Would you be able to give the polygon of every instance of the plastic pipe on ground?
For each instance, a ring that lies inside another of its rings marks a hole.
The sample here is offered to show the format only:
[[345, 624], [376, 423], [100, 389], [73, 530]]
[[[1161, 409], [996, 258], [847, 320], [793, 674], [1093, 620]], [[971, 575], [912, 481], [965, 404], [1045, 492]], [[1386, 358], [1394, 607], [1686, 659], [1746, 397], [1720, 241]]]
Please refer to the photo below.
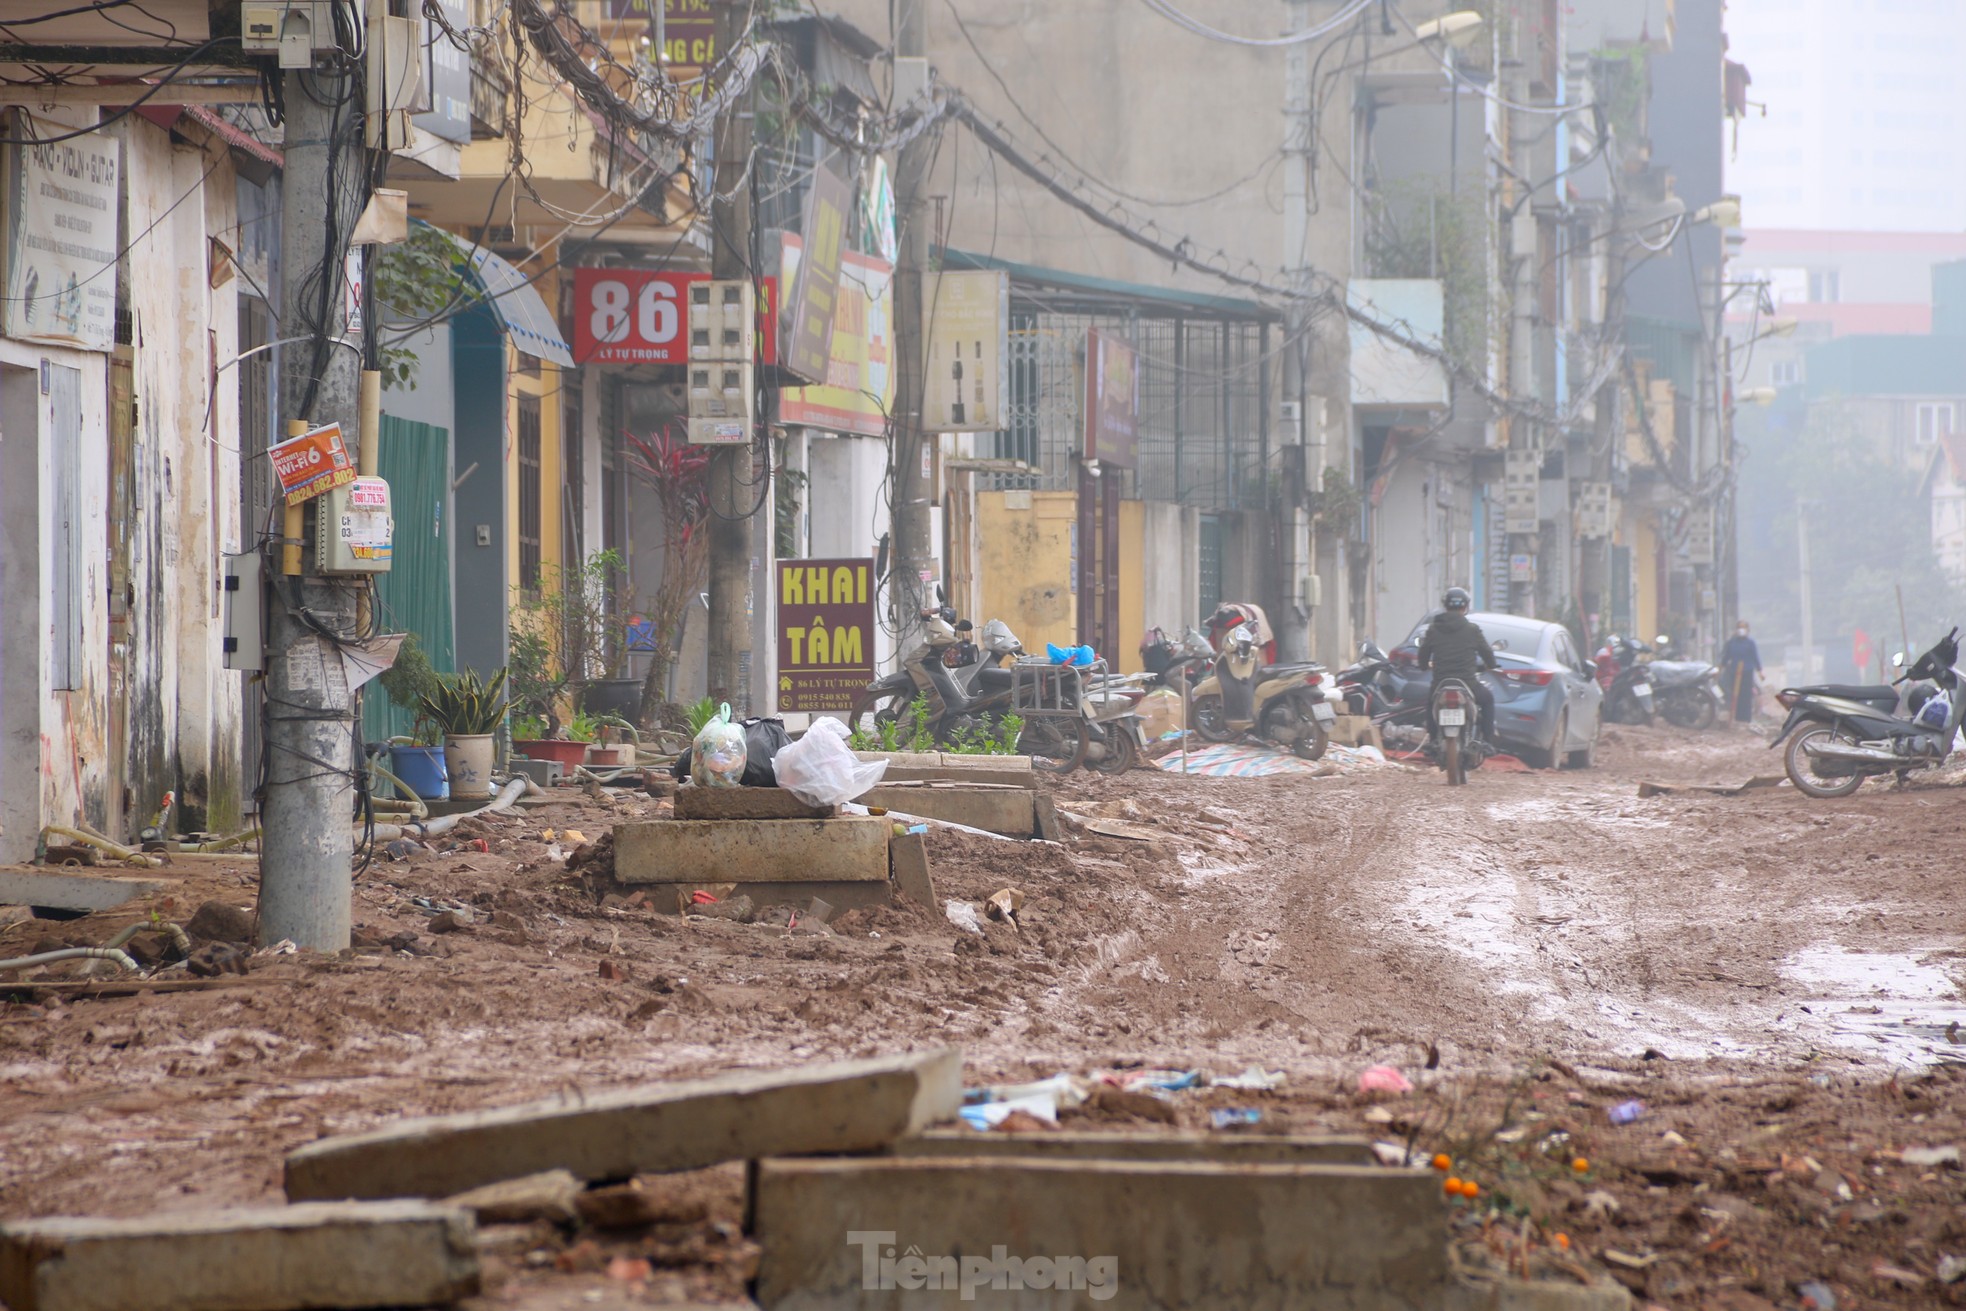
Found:
[[531, 780], [521, 777], [507, 782], [489, 804], [469, 812], [438, 817], [424, 822], [406, 825], [378, 824], [374, 826], [374, 841], [387, 842], [410, 836], [427, 839], [448, 831], [464, 819], [508, 809], [528, 790]]
[[131, 973], [137, 973], [140, 967], [136, 961], [126, 953], [113, 948], [74, 947], [17, 958], [0, 961], [0, 972], [29, 967], [71, 959], [96, 959], [112, 961]]

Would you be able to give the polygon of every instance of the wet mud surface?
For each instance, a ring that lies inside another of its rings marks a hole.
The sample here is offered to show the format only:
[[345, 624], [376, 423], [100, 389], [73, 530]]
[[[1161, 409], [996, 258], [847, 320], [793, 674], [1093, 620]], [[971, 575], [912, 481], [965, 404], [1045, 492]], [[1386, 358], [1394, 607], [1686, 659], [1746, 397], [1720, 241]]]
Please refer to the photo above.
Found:
[[[1427, 1156], [1442, 1151], [1485, 1192], [1451, 1206], [1470, 1261], [1614, 1275], [1660, 1306], [1793, 1307], [1817, 1280], [1847, 1305], [1932, 1306], [1966, 1301], [1966, 1264], [1966, 1176], [1942, 1149], [1966, 1144], [1966, 906], [1959, 780], [1940, 776], [1822, 804], [1780, 787], [1730, 797], [1694, 792], [1639, 798], [1638, 782], [1733, 783], [1780, 771], [1778, 758], [1750, 735], [1614, 727], [1591, 772], [1480, 772], [1454, 790], [1435, 772], [1392, 765], [1319, 778], [1202, 781], [1142, 770], [1116, 780], [1077, 774], [1056, 785], [1068, 841], [1046, 846], [935, 832], [929, 840], [938, 897], [979, 904], [1006, 886], [1025, 894], [1017, 926], [982, 919], [979, 934], [912, 906], [836, 913], [824, 929], [679, 917], [618, 897], [603, 905], [559, 857], [619, 820], [655, 817], [662, 803], [624, 793], [611, 806], [582, 798], [462, 826], [487, 850], [426, 851], [369, 869], [355, 886], [362, 947], [342, 957], [259, 954], [245, 978], [206, 992], [0, 1003], [0, 1215], [145, 1212], [277, 1200], [282, 1153], [319, 1135], [371, 1127], [395, 1117], [524, 1101], [563, 1090], [959, 1044], [973, 1084], [1151, 1068], [1284, 1071], [1277, 1092], [1210, 1090], [1170, 1095], [1180, 1125], [1207, 1129], [1212, 1109], [1257, 1108], [1264, 1130], [1364, 1131]], [[630, 1305], [737, 1297], [756, 1255], [741, 1232], [741, 1177], [714, 1171], [660, 1184], [691, 1193], [675, 1220], [630, 1237], [512, 1228], [487, 1239], [493, 1277], [480, 1306]], [[207, 899], [253, 905], [252, 863], [199, 862], [155, 909], [181, 920]], [[60, 923], [32, 921], [0, 931], [0, 956], [52, 941], [102, 942], [151, 905]], [[1374, 1104], [1355, 1092], [1358, 1072], [1380, 1062], [1404, 1071], [1417, 1091]], [[1080, 1123], [1164, 1130], [1098, 1111]], [[469, 912], [464, 928], [432, 932], [449, 906]], [[1608, 1111], [1633, 1100], [1646, 1110], [1623, 1126]], [[1099, 820], [1152, 840], [1093, 834]]]

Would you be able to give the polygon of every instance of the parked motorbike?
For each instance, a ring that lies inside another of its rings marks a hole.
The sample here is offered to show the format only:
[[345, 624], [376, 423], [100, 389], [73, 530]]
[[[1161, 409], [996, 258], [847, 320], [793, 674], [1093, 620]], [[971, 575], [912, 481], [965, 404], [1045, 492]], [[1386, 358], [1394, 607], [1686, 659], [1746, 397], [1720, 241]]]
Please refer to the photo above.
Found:
[[1649, 652], [1652, 648], [1617, 635], [1611, 635], [1596, 656], [1597, 678], [1604, 691], [1602, 718], [1611, 722], [1633, 724], [1649, 724], [1653, 721], [1655, 705], [1655, 682], [1649, 666], [1639, 660], [1641, 654]]
[[1000, 737], [1005, 717], [1016, 713], [1022, 722], [1017, 751], [1032, 758], [1034, 768], [1068, 774], [1085, 761], [1090, 743], [1087, 710], [1069, 689], [1077, 686], [1077, 672], [1046, 664], [1027, 675], [1036, 680], [1057, 680], [1059, 690], [1046, 698], [1070, 713], [1020, 714], [1015, 707], [1013, 694], [1020, 672], [1014, 658], [1023, 649], [1013, 633], [998, 619], [985, 625], [983, 650], [992, 657], [1012, 656], [1013, 667], [986, 664], [965, 689], [939, 656], [957, 640], [953, 627], [936, 612], [925, 616], [927, 640], [914, 650], [906, 662], [910, 672], [927, 681], [934, 691], [933, 717], [929, 729], [937, 743], [945, 747], [978, 736]]
[[[1788, 709], [1788, 717], [1770, 747], [1787, 742], [1784, 758], [1786, 772], [1798, 790], [1813, 798], [1830, 799], [1850, 795], [1869, 777], [1895, 773], [1901, 783], [1912, 770], [1937, 767], [1951, 754], [1966, 708], [1957, 670], [1959, 629], [1955, 627], [1889, 686], [1842, 688], [1858, 696], [1829, 695], [1806, 689], [1785, 689], [1777, 699]], [[1930, 681], [1937, 688], [1912, 714], [1894, 714], [1900, 685]], [[1892, 664], [1902, 668], [1904, 656], [1899, 652]], [[1891, 708], [1883, 706], [1886, 693], [1891, 696]]]
[[1146, 674], [1095, 679], [1084, 691], [1089, 742], [1085, 764], [1103, 773], [1120, 774], [1134, 768], [1145, 754], [1148, 745], [1146, 731], [1136, 708], [1147, 693]]
[[987, 668], [1004, 668], [1024, 652], [1003, 621], [993, 620], [985, 625], [984, 640], [980, 645], [970, 640], [971, 622], [957, 619], [955, 610], [945, 605], [923, 613], [925, 622], [948, 626], [949, 633], [932, 642], [925, 636], [924, 642], [904, 655], [895, 671], [869, 684], [857, 694], [848, 723], [877, 733], [883, 724], [900, 721], [915, 698], [926, 693], [933, 705], [938, 695], [926, 672], [927, 660], [940, 660], [958, 686], [967, 692], [973, 689], [978, 675]]
[[1195, 729], [1209, 741], [1226, 742], [1252, 732], [1271, 743], [1288, 748], [1308, 761], [1321, 758], [1329, 744], [1329, 729], [1337, 714], [1321, 690], [1327, 671], [1315, 662], [1263, 666], [1254, 630], [1245, 623], [1231, 630], [1215, 660], [1213, 672], [1193, 688], [1192, 699]]
[[1725, 709], [1725, 695], [1720, 689], [1718, 668], [1709, 662], [1658, 658], [1670, 650], [1671, 638], [1660, 634], [1655, 643], [1656, 656], [1644, 666], [1649, 671], [1658, 712], [1672, 725], [1693, 730], [1703, 730], [1712, 726]]
[[1429, 735], [1425, 750], [1428, 757], [1446, 773], [1449, 785], [1465, 785], [1468, 772], [1479, 768], [1486, 758], [1487, 748], [1475, 730], [1479, 714], [1479, 704], [1468, 685], [1457, 677], [1438, 681], [1432, 689], [1429, 708]]

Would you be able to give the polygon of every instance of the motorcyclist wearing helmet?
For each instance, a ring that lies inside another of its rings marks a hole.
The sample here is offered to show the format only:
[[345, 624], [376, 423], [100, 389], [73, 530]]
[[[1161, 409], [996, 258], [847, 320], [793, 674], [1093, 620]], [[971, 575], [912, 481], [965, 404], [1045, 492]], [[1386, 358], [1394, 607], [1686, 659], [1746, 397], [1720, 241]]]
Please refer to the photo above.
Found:
[[1418, 664], [1421, 670], [1433, 670], [1435, 686], [1448, 679], [1458, 679], [1468, 687], [1479, 705], [1478, 733], [1483, 740], [1493, 742], [1494, 694], [1479, 676], [1481, 669], [1497, 670], [1497, 657], [1479, 626], [1466, 617], [1472, 601], [1468, 591], [1458, 586], [1449, 588], [1443, 598], [1443, 610], [1431, 621], [1418, 647]]

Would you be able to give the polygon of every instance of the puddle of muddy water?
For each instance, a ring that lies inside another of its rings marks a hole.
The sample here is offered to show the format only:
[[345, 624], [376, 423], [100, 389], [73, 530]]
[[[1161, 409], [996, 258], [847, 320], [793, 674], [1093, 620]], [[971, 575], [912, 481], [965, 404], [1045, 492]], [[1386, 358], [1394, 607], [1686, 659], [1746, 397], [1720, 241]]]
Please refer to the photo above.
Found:
[[1943, 1062], [1966, 1062], [1966, 1004], [1956, 979], [1924, 952], [1855, 952], [1830, 943], [1794, 953], [1781, 966], [1785, 976], [1810, 990], [1810, 999], [1790, 1006], [1790, 1019], [1800, 1021], [1797, 1027], [1824, 1045], [1859, 1051], [1897, 1065], [1928, 1065]]

